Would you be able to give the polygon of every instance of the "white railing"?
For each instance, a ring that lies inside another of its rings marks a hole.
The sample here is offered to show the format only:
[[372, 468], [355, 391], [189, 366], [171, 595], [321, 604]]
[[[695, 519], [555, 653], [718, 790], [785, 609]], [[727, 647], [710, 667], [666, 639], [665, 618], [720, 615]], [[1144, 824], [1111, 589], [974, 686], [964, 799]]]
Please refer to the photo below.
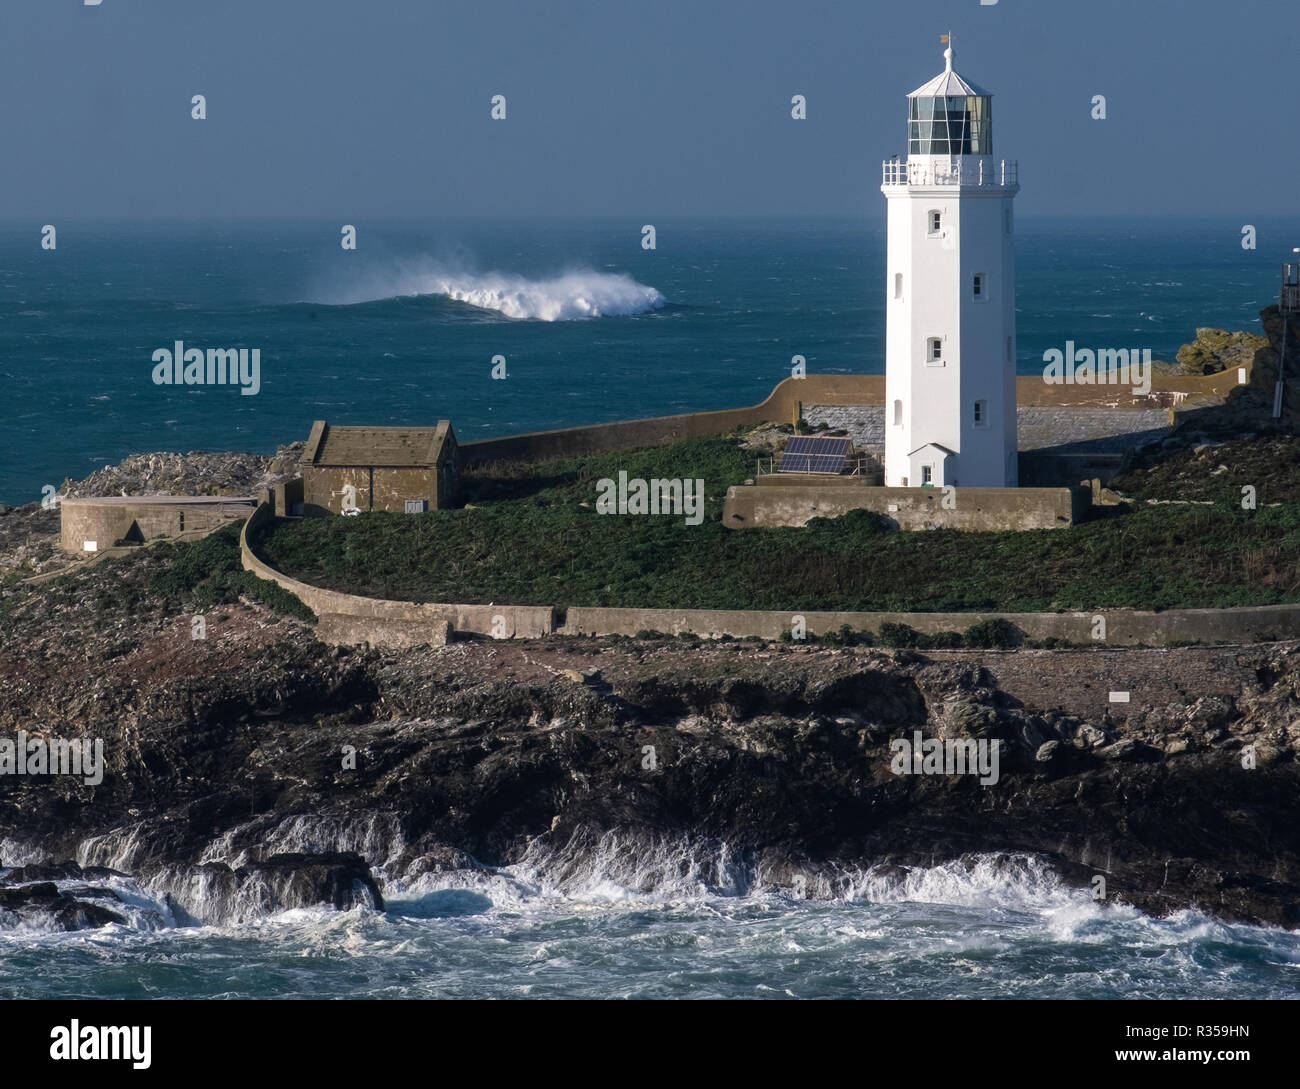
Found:
[[1002, 160], [997, 162], [986, 162], [983, 158], [969, 162], [960, 159], [953, 163], [937, 163], [925, 160], [916, 161], [888, 160], [883, 162], [883, 185], [1009, 187], [1018, 187], [1018, 162]]

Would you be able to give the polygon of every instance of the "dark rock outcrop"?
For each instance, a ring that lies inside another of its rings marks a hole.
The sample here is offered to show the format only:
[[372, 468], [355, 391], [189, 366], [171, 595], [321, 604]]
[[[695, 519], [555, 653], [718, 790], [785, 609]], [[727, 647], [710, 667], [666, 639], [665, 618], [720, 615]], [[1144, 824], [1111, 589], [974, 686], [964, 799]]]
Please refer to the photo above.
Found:
[[1181, 373], [1195, 375], [1206, 375], [1252, 364], [1258, 351], [1268, 345], [1268, 339], [1258, 334], [1241, 331], [1229, 331], [1211, 328], [1196, 328], [1196, 340], [1180, 347], [1176, 355]]
[[1259, 393], [1271, 409], [1280, 366], [1285, 362], [1287, 381], [1284, 388], [1283, 409], [1283, 421], [1292, 427], [1300, 422], [1300, 315], [1291, 315], [1289, 321], [1285, 321], [1279, 306], [1272, 305], [1259, 313], [1268, 342], [1256, 352], [1251, 378], [1251, 388]]
[[7, 876], [0, 885], [0, 925], [25, 925], [68, 931], [97, 928], [114, 923], [125, 923], [125, 916], [96, 901], [101, 900], [117, 901], [118, 897], [109, 889], [79, 889], [76, 893], [60, 890], [52, 880], [29, 883], [12, 883]]

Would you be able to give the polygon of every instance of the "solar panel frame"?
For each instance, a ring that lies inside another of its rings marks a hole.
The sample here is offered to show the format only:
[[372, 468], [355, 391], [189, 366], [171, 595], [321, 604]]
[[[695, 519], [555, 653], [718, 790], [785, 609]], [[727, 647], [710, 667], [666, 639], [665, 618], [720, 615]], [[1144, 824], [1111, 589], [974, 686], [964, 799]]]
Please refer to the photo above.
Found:
[[852, 449], [852, 439], [845, 437], [817, 436], [793, 436], [788, 440], [778, 465], [777, 472], [838, 475], [843, 472]]

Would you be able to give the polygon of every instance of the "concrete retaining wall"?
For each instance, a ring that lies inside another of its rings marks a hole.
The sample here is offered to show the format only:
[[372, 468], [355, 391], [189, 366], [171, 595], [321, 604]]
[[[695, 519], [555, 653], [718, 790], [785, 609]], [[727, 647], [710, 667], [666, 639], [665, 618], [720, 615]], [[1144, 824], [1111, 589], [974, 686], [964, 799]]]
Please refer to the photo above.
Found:
[[335, 613], [326, 613], [319, 616], [315, 636], [321, 641], [330, 645], [359, 645], [365, 643], [377, 647], [398, 650], [420, 645], [441, 646], [447, 644], [451, 625], [445, 621], [412, 620], [353, 616]]
[[[410, 624], [426, 625], [431, 637], [419, 642], [433, 642], [440, 625], [449, 625], [456, 632], [488, 635], [500, 638], [536, 638], [554, 631], [554, 609], [549, 606], [476, 605], [417, 603], [385, 600], [347, 594], [313, 586], [291, 578], [276, 570], [259, 557], [251, 543], [271, 518], [270, 507], [261, 504], [247, 521], [241, 534], [241, 559], [243, 567], [261, 578], [274, 582], [297, 597], [318, 616], [352, 617], [367, 621], [386, 620], [401, 622], [391, 629], [394, 638], [412, 638]], [[375, 630], [374, 625], [358, 624], [355, 629], [358, 634]], [[331, 631], [338, 632], [343, 621], [331, 620]], [[365, 642], [365, 638], [359, 637], [348, 642]]]
[[612, 422], [463, 443], [461, 449], [466, 465], [488, 461], [556, 457], [601, 451], [663, 445], [685, 438], [719, 434], [736, 428], [768, 422], [793, 424], [798, 420], [804, 403], [831, 404], [859, 404], [884, 403], [884, 375], [810, 375], [801, 379], [788, 378], [780, 382], [763, 402], [748, 407]]
[[952, 509], [943, 508], [945, 490], [933, 488], [890, 488], [834, 483], [807, 483], [793, 487], [779, 478], [763, 478], [754, 486], [733, 486], [727, 491], [722, 524], [733, 529], [781, 526], [802, 526], [815, 517], [835, 518], [855, 509], [870, 510], [887, 518], [895, 528], [906, 530], [949, 528], [973, 531], [1065, 528], [1085, 514], [1089, 501], [1086, 488], [954, 488]]
[[[554, 607], [420, 604], [354, 596], [314, 587], [282, 574], [258, 558], [249, 542], [271, 518], [270, 508], [262, 504], [248, 520], [241, 535], [241, 555], [244, 568], [283, 587], [308, 605], [320, 619], [322, 640], [338, 644], [363, 643], [396, 647], [445, 642], [450, 631], [499, 637], [536, 638], [550, 634], [634, 636], [644, 630], [676, 635], [687, 631], [708, 639], [723, 635], [776, 639], [791, 629], [794, 616], [802, 615], [808, 632], [818, 635], [837, 631], [843, 626], [876, 634], [884, 622], [904, 624], [921, 633], [960, 632], [987, 619], [1008, 620], [1032, 639], [1054, 638], [1085, 645], [1160, 645], [1172, 642], [1234, 643], [1300, 637], [1300, 605], [1153, 612], [1130, 610], [1060, 613], [926, 613], [639, 609], [570, 606], [558, 625]], [[1105, 620], [1105, 639], [1094, 639], [1098, 616]]]
[[[1173, 610], [1166, 612], [1112, 610], [1095, 613], [970, 613], [794, 612], [730, 610], [678, 610], [569, 607], [561, 634], [634, 636], [643, 630], [675, 635], [690, 632], [709, 639], [724, 635], [774, 639], [791, 630], [794, 616], [803, 616], [807, 632], [818, 635], [837, 631], [843, 626], [878, 634], [882, 623], [904, 624], [921, 633], [961, 632], [988, 619], [1005, 619], [1033, 639], [1055, 638], [1075, 643], [1119, 646], [1158, 645], [1174, 642], [1232, 643], [1300, 637], [1300, 604], [1232, 609]], [[1097, 616], [1105, 620], [1105, 639], [1094, 639]]]
[[207, 533], [235, 520], [247, 517], [254, 507], [254, 500], [241, 497], [216, 497], [156, 496], [70, 497], [60, 500], [61, 548], [70, 553], [78, 554], [111, 548], [118, 540], [126, 539], [141, 543], [159, 538], [178, 538], [198, 532]]
[[[689, 437], [710, 435], [767, 422], [795, 424], [806, 407], [860, 404], [884, 405], [885, 379], [883, 375], [840, 374], [811, 374], [801, 379], [787, 378], [777, 384], [765, 400], [753, 406], [574, 427], [463, 443], [460, 448], [466, 466], [496, 460], [535, 459], [661, 445]], [[1047, 386], [1038, 374], [1017, 377], [1017, 403], [1021, 405], [1110, 407], [1124, 400], [1115, 386]], [[1231, 375], [1187, 376], [1155, 375], [1153, 389], [1158, 392], [1188, 396], [1202, 394], [1223, 395], [1236, 384], [1235, 369]], [[1132, 407], [1147, 406], [1147, 402], [1130, 399]]]

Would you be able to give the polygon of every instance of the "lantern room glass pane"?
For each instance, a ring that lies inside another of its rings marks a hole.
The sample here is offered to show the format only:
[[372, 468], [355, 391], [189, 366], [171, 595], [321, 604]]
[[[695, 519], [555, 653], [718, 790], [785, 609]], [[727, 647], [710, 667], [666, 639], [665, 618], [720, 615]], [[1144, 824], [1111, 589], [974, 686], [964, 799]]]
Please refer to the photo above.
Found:
[[910, 99], [909, 154], [958, 155], [987, 155], [992, 153], [991, 128], [991, 99], [987, 96], [942, 96]]

